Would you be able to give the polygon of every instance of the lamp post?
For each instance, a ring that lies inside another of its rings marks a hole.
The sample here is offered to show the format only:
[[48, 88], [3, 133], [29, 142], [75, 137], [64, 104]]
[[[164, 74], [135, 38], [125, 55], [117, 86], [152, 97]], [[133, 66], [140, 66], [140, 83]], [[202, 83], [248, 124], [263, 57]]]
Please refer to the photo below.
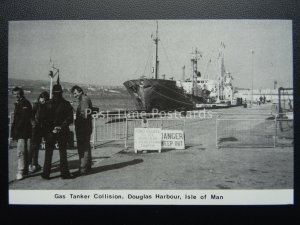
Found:
[[252, 58], [252, 66], [251, 70], [252, 68], [251, 73], [251, 108], [253, 104], [253, 83], [254, 69], [254, 56], [253, 58], [254, 54], [254, 50], [251, 50]]

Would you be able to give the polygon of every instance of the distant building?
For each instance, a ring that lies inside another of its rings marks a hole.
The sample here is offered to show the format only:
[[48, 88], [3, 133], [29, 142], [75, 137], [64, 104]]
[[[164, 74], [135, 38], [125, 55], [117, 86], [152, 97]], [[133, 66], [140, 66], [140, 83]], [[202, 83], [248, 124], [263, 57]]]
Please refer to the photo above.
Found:
[[[260, 96], [264, 97], [265, 95], [267, 102], [278, 103], [278, 89], [254, 89], [253, 92], [253, 100], [261, 98], [260, 97]], [[251, 89], [237, 89], [236, 91], [235, 89], [234, 97], [237, 98], [241, 98], [244, 100], [246, 99], [248, 102], [251, 101], [252, 97], [251, 99], [252, 92]], [[287, 91], [284, 96], [281, 97], [284, 99], [289, 99], [293, 100], [293, 91]]]

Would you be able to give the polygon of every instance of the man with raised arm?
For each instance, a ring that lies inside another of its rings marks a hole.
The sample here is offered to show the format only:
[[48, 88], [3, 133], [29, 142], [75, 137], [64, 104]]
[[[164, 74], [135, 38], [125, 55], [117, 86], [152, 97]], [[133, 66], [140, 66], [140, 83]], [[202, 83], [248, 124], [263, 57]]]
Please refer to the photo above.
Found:
[[57, 84], [53, 86], [53, 98], [47, 102], [47, 107], [46, 126], [47, 130], [46, 145], [45, 159], [42, 176], [43, 179], [50, 179], [51, 167], [52, 158], [53, 152], [56, 142], [58, 142], [60, 158], [60, 170], [62, 179], [70, 179], [71, 177], [68, 166], [67, 155], [67, 142], [70, 131], [69, 130], [69, 126], [73, 121], [73, 109], [71, 105], [68, 101], [63, 98], [62, 93], [62, 89], [61, 85]]

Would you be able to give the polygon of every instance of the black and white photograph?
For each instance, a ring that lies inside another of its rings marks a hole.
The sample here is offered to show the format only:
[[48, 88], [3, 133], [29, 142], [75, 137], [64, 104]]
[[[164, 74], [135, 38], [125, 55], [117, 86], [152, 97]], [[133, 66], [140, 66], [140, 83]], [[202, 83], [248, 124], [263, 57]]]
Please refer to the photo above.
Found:
[[9, 204], [90, 204], [94, 205], [115, 204], [199, 205], [276, 204], [294, 204], [294, 120], [293, 81], [293, 20], [209, 19], [159, 20], [53, 20], [9, 21], [8, 26], [8, 152]]

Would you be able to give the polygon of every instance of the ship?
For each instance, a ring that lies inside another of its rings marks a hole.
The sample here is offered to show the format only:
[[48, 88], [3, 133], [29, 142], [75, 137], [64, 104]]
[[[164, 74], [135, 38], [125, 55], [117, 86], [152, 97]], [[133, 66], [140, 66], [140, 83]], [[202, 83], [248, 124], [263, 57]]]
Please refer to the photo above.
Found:
[[153, 39], [155, 46], [155, 62], [154, 67], [155, 77], [151, 78], [142, 77], [124, 82], [124, 85], [134, 101], [137, 110], [145, 110], [146, 112], [161, 111], [185, 111], [211, 107], [224, 106], [228, 106], [232, 104], [233, 100], [233, 89], [232, 82], [233, 78], [229, 72], [225, 70], [224, 61], [224, 52], [225, 44], [221, 42], [221, 46], [218, 59], [219, 63], [218, 75], [211, 79], [202, 75], [198, 68], [198, 63], [202, 56], [202, 53], [196, 49], [191, 53], [191, 74], [190, 78], [184, 79], [185, 70], [185, 65], [183, 68], [183, 80], [166, 79], [164, 74], [160, 79], [159, 72], [158, 47], [159, 38], [158, 35], [158, 24], [157, 22], [156, 35]]

